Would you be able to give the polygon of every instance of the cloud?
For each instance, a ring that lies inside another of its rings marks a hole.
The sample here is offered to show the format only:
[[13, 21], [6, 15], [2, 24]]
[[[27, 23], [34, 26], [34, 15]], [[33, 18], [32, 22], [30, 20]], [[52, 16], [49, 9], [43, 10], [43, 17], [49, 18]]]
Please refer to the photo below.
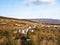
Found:
[[25, 0], [29, 2], [27, 3], [35, 3], [33, 2], [40, 3], [48, 3], [52, 4], [55, 3], [55, 0]]

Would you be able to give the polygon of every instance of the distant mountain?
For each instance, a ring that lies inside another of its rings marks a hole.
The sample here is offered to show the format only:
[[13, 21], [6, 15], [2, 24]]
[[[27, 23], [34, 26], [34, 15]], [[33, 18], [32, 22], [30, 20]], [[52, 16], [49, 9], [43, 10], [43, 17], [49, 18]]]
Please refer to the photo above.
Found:
[[32, 19], [30, 20], [40, 22], [44, 23], [55, 24], [60, 24], [60, 20], [58, 19]]

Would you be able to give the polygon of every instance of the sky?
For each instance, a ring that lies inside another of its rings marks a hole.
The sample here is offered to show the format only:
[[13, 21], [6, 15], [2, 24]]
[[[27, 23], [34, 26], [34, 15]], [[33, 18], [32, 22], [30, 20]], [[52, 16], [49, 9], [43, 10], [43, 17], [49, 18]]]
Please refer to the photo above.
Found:
[[42, 18], [48, 18], [51, 19], [49, 18], [54, 19], [60, 19], [60, 0], [0, 0], [0, 16], [10, 17], [22, 19], [29, 19]]

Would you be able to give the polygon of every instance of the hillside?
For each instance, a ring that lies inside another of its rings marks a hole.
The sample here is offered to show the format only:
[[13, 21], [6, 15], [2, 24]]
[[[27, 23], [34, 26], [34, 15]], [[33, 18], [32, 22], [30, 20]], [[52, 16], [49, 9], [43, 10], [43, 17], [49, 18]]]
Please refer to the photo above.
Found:
[[38, 23], [41, 25], [43, 23], [38, 22], [34, 21], [26, 20], [27, 19], [22, 19], [10, 18], [4, 17], [0, 17], [0, 31], [1, 29], [4, 30], [9, 30], [13, 29], [11, 30], [16, 29], [22, 29], [23, 27], [23, 29], [28, 27], [30, 25], [38, 25]]
[[[48, 23], [46, 23], [47, 22], [41, 19], [41, 20], [40, 19], [30, 19], [30, 20], [29, 19], [16, 19], [16, 18], [8, 18], [8, 17], [2, 17], [2, 16], [0, 17], [0, 45], [60, 45], [60, 24], [59, 23], [55, 23], [55, 22], [57, 22], [57, 20], [55, 20], [53, 21], [53, 20], [50, 20], [50, 23], [48, 19]], [[51, 22], [54, 22], [54, 23], [51, 23]], [[54, 22], [54, 21], [56, 21]], [[59, 22], [59, 21], [58, 22]]]
[[18, 19], [14, 18], [4, 17], [0, 16], [0, 30], [16, 30], [28, 28], [29, 26], [33, 27], [31, 26], [37, 26], [38, 28], [43, 27], [50, 27], [51, 29], [51, 27], [55, 28], [56, 27], [60, 28], [60, 20], [55, 19], [57, 20], [53, 19]]

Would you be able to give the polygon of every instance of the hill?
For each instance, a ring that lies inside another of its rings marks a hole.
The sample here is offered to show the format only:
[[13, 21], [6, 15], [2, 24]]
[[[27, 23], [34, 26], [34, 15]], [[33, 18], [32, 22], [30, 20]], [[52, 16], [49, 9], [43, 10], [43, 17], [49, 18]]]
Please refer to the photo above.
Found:
[[12, 18], [4, 17], [0, 16], [0, 31], [1, 29], [4, 30], [11, 30], [18, 29], [22, 29], [26, 28], [31, 25], [39, 25], [40, 24], [41, 26], [42, 23], [34, 21], [24, 19], [20, 19]]
[[12, 18], [4, 17], [0, 16], [0, 45], [60, 45], [60, 22], [59, 24], [60, 21], [59, 20], [45, 19], [20, 19]]
[[60, 20], [58, 19], [30, 19], [33, 21], [42, 22], [43, 23], [54, 24], [60, 24]]

